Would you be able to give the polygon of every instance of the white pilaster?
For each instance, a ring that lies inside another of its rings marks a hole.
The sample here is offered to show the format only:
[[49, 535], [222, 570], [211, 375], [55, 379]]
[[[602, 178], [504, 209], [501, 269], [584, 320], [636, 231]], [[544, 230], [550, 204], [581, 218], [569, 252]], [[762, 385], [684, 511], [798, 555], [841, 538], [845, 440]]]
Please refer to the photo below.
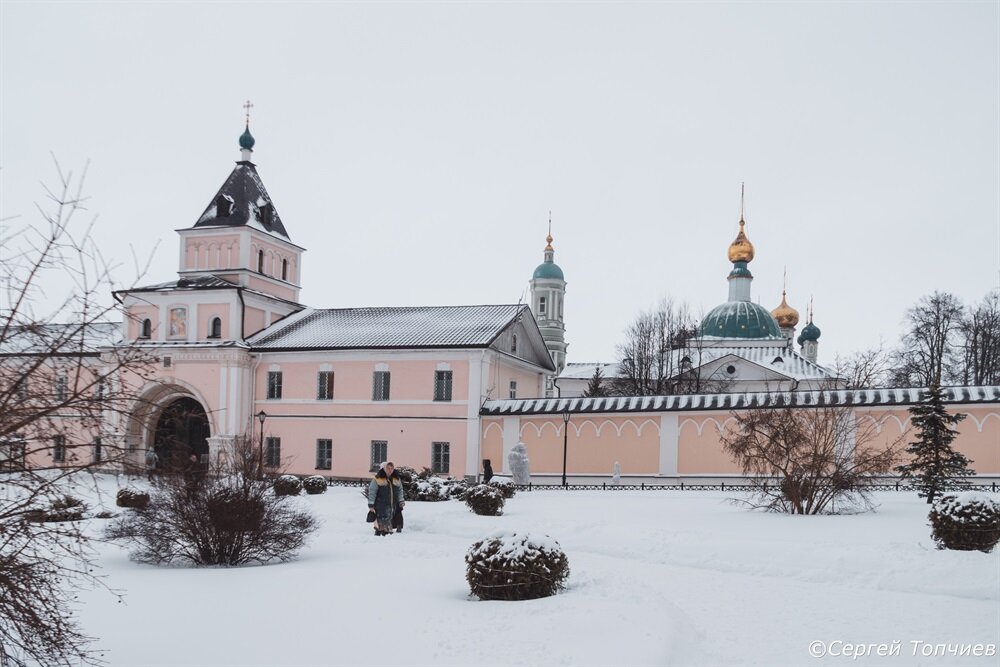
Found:
[[518, 443], [520, 439], [520, 417], [516, 416], [507, 416], [503, 418], [503, 441], [502, 464], [502, 470], [504, 474], [512, 474], [508, 467], [508, 456], [511, 451]]
[[659, 474], [665, 476], [678, 476], [679, 441], [678, 415], [674, 413], [667, 413], [660, 416]]

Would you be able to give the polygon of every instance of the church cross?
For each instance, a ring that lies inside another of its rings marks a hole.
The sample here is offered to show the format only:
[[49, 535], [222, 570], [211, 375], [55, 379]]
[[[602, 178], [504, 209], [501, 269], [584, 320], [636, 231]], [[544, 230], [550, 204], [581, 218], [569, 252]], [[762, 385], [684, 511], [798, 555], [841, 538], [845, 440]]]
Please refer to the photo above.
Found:
[[250, 111], [254, 106], [248, 99], [243, 106], [245, 110], [246, 114], [246, 122], [247, 126], [249, 125]]

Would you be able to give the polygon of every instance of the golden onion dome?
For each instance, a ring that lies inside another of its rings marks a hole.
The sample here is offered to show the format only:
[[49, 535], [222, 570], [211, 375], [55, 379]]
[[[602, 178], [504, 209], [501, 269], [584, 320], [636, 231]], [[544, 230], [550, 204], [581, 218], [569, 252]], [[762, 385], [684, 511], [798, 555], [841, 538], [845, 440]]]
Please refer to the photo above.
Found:
[[730, 262], [739, 262], [737, 261], [749, 262], [753, 260], [754, 256], [754, 247], [747, 237], [744, 230], [745, 222], [741, 217], [739, 222], [740, 228], [736, 238], [729, 247], [728, 252], [728, 257]]
[[776, 320], [781, 328], [794, 328], [799, 322], [799, 312], [787, 304], [785, 292], [783, 290], [781, 304], [770, 312]]

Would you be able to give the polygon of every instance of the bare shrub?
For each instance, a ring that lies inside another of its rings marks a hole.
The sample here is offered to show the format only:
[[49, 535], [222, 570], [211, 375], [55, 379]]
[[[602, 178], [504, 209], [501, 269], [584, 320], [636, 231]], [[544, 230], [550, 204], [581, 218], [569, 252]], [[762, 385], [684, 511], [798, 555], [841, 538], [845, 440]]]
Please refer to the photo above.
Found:
[[253, 473], [257, 468], [253, 446], [247, 439], [241, 438], [234, 444], [236, 468], [231, 465], [222, 466], [204, 479], [194, 494], [179, 475], [164, 475], [157, 479], [147, 510], [127, 514], [108, 527], [107, 537], [133, 546], [132, 559], [142, 563], [234, 566], [292, 560], [318, 526], [316, 519], [299, 505], [294, 498], [273, 493], [269, 481], [256, 479]]
[[503, 494], [497, 489], [487, 484], [481, 484], [471, 487], [464, 493], [464, 500], [470, 509], [478, 515], [491, 516], [497, 516], [502, 515], [505, 502]]
[[752, 488], [749, 504], [754, 507], [794, 514], [820, 514], [873, 509], [869, 487], [878, 477], [889, 473], [898, 458], [903, 435], [885, 446], [877, 441], [878, 432], [871, 420], [858, 420], [852, 409], [826, 406], [814, 408], [761, 408], [734, 414], [736, 423], [721, 434], [721, 440], [726, 452], [734, 458]]
[[965, 492], [958, 494], [949, 494], [938, 499], [929, 515], [932, 528], [932, 536], [940, 549], [965, 550], [977, 550], [988, 553], [1000, 542], [1000, 503], [983, 493]]
[[466, 576], [471, 592], [482, 600], [528, 600], [551, 596], [563, 589], [570, 572], [568, 560], [559, 543], [547, 535], [535, 536], [522, 533], [499, 531], [473, 544], [465, 556]]

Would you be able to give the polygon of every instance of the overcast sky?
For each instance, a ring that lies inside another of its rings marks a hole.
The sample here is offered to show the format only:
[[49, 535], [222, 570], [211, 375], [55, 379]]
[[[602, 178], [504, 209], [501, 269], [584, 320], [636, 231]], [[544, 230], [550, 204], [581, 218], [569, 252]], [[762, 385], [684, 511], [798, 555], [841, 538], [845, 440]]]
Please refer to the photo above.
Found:
[[569, 362], [612, 360], [623, 329], [636, 313], [669, 295], [704, 313], [727, 298], [727, 247], [737, 232], [741, 181], [746, 183], [747, 232], [755, 247], [753, 298], [771, 309], [780, 302], [783, 270], [787, 265], [789, 302], [803, 314], [813, 294], [821, 363], [832, 363], [834, 355], [898, 339], [904, 309], [932, 290], [951, 291], [967, 302], [979, 300], [1000, 281], [1000, 20], [997, 3], [329, 3], [53, 3], [1, 1], [0, 18], [0, 211], [7, 229], [32, 221], [41, 181], [53, 181], [50, 152], [68, 169], [90, 162], [87, 190], [104, 252], [123, 259], [156, 251], [146, 283], [175, 278], [178, 229], [193, 225], [237, 160], [245, 99], [253, 100], [254, 160], [292, 239], [304, 248], [302, 300], [314, 307], [517, 303], [541, 257], [550, 209], [557, 259], [569, 281], [565, 312]]

